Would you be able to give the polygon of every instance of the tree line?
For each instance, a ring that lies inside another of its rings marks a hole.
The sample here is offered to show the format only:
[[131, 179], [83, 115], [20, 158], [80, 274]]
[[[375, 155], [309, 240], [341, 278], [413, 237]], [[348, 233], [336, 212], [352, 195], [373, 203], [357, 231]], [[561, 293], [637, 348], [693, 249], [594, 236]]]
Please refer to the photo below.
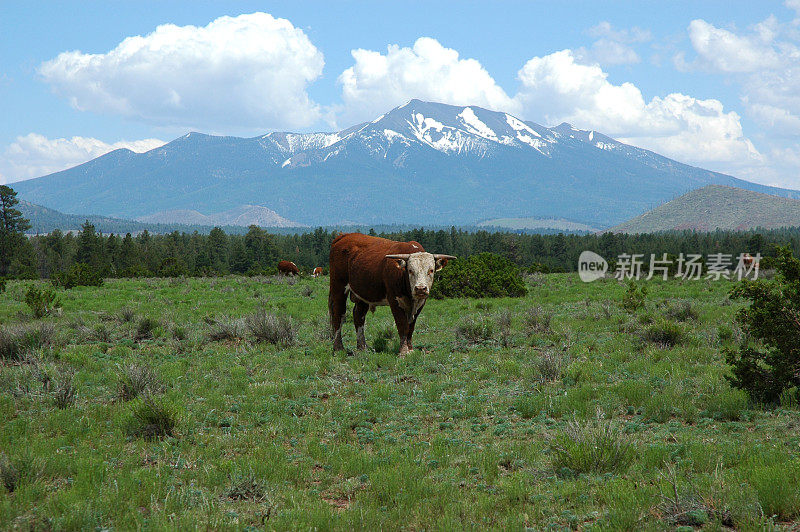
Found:
[[[0, 189], [0, 255], [0, 277], [25, 278], [52, 278], [78, 264], [83, 264], [104, 277], [177, 276], [206, 276], [232, 274], [267, 274], [275, 272], [278, 260], [292, 260], [306, 273], [317, 266], [327, 267], [329, 247], [338, 232], [321, 227], [305, 233], [275, 234], [256, 226], [250, 226], [245, 234], [229, 234], [217, 227], [208, 234], [177, 232], [156, 235], [145, 231], [135, 235], [101, 235], [88, 220], [78, 233], [54, 231], [46, 235], [25, 237], [27, 222], [14, 207], [16, 199], [12, 189], [3, 185]], [[727, 253], [736, 256], [740, 253], [760, 254], [764, 257], [775, 256], [777, 245], [787, 245], [797, 254], [800, 250], [800, 228], [739, 232], [723, 231], [700, 233], [690, 231], [632, 235], [607, 233], [583, 235], [555, 234], [525, 234], [509, 232], [469, 231], [453, 227], [449, 229], [427, 230], [422, 228], [400, 231], [368, 232], [395, 240], [417, 240], [428, 251], [466, 257], [485, 252], [501, 255], [524, 269], [536, 271], [576, 271], [579, 254], [585, 250], [591, 250], [612, 261], [621, 254], [663, 255]]]

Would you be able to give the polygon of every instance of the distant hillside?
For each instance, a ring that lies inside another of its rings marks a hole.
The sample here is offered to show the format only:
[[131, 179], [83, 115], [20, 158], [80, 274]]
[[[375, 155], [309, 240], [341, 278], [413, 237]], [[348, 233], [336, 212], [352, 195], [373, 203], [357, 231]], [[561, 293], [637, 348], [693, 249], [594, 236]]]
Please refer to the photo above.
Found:
[[[31, 228], [26, 233], [31, 234], [42, 234], [49, 233], [57, 229], [63, 232], [80, 230], [82, 225], [88, 220], [94, 226], [97, 231], [106, 234], [112, 233], [119, 234], [131, 233], [136, 234], [146, 230], [152, 233], [166, 234], [176, 231], [190, 233], [196, 231], [201, 234], [208, 234], [214, 226], [220, 226], [229, 234], [243, 234], [248, 230], [247, 226], [226, 224], [202, 223], [207, 217], [194, 221], [189, 219], [184, 223], [163, 221], [142, 222], [95, 215], [67, 214], [22, 200], [19, 201], [18, 207], [24, 217], [30, 221]], [[279, 227], [268, 227], [271, 232], [283, 233], [288, 232], [295, 232], [300, 228], [296, 226], [283, 226]]]
[[530, 231], [551, 230], [569, 232], [595, 232], [599, 229], [585, 224], [557, 218], [547, 218], [526, 217], [522, 218], [500, 218], [483, 221], [477, 224], [479, 228], [491, 228], [506, 229], [514, 231]]
[[138, 217], [137, 221], [148, 223], [201, 225], [216, 226], [245, 226], [256, 225], [264, 227], [305, 227], [305, 226], [282, 217], [274, 211], [266, 207], [253, 205], [243, 205], [227, 211], [206, 215], [194, 210], [181, 209], [164, 211], [150, 215]]
[[647, 233], [672, 230], [685, 230], [712, 231], [717, 229], [730, 230], [745, 230], [757, 228], [768, 229], [795, 226], [800, 226], [800, 200], [785, 198], [722, 185], [711, 185], [694, 190], [628, 221], [609, 229], [610, 232], [633, 233]]

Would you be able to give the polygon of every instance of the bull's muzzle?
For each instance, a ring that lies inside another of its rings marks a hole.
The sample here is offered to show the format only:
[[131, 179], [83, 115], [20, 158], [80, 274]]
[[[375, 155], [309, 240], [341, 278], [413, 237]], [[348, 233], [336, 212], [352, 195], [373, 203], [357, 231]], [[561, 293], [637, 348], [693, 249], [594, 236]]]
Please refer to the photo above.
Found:
[[419, 297], [423, 298], [428, 296], [429, 294], [429, 288], [426, 286], [416, 286], [414, 290], [414, 293], [415, 297]]

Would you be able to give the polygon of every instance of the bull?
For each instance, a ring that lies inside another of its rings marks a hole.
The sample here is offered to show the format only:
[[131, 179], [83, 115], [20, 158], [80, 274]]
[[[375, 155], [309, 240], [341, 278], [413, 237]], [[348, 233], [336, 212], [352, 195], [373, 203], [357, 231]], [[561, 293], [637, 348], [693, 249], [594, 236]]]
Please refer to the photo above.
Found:
[[315, 267], [312, 273], [312, 275], [315, 279], [316, 278], [323, 275], [323, 268], [321, 267]]
[[367, 311], [374, 311], [377, 306], [389, 306], [395, 322], [400, 341], [400, 357], [413, 350], [412, 337], [417, 319], [429, 296], [435, 272], [441, 270], [453, 256], [427, 253], [417, 241], [401, 242], [355, 233], [339, 235], [331, 244], [329, 274], [330, 278], [329, 305], [334, 350], [343, 350], [341, 327], [346, 310], [346, 302], [348, 295], [354, 304], [353, 317], [357, 338], [357, 349], [362, 350], [366, 348], [364, 327]]
[[283, 275], [299, 275], [300, 273], [299, 268], [292, 262], [287, 260], [283, 260], [278, 263], [278, 272]]

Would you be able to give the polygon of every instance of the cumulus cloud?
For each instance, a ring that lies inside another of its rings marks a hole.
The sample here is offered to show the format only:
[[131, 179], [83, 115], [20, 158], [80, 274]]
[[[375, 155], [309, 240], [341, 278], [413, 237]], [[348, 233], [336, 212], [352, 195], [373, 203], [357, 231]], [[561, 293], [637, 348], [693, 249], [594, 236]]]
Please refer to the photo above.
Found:
[[589, 35], [597, 38], [590, 48], [581, 47], [575, 50], [575, 56], [580, 62], [589, 64], [594, 63], [610, 66], [614, 65], [638, 63], [642, 60], [632, 45], [647, 42], [653, 38], [649, 31], [636, 27], [629, 29], [615, 29], [609, 22], [605, 21], [587, 30]]
[[161, 126], [170, 125], [217, 131], [263, 130], [288, 127], [299, 128], [311, 125], [320, 118], [320, 108], [307, 94], [307, 85], [321, 75], [324, 64], [323, 55], [301, 30], [285, 19], [275, 18], [265, 12], [221, 17], [202, 27], [167, 24], [159, 26], [150, 34], [126, 38], [108, 53], [92, 54], [75, 51], [65, 52], [39, 66], [39, 73], [57, 92], [67, 98], [75, 109], [121, 115]]
[[522, 86], [516, 98], [523, 107], [526, 117], [553, 125], [565, 121], [581, 128], [595, 129], [632, 144], [653, 150], [683, 162], [714, 167], [714, 169], [731, 172], [760, 161], [762, 157], [750, 141], [744, 136], [739, 115], [731, 111], [725, 111], [721, 102], [711, 99], [703, 101], [678, 92], [646, 101], [638, 87], [628, 82], [616, 85], [608, 81], [608, 74], [597, 65], [585, 65], [577, 62], [571, 50], [564, 50], [542, 57], [535, 57], [528, 61], [518, 73]]
[[717, 27], [701, 19], [691, 21], [688, 30], [690, 40], [697, 57], [694, 62], [686, 62], [684, 55], [679, 54], [676, 59], [676, 64], [681, 70], [700, 69], [710, 71], [730, 73], [753, 72], [778, 67], [781, 63], [781, 58], [772, 45], [777, 32], [777, 19], [771, 17], [756, 26], [750, 35], [738, 35], [734, 32]]
[[79, 137], [50, 139], [40, 134], [31, 133], [18, 138], [4, 149], [0, 161], [0, 183], [8, 183], [40, 176], [67, 169], [117, 149], [124, 148], [137, 152], [145, 152], [163, 145], [164, 141], [155, 138], [132, 141], [121, 141], [110, 144], [94, 138]]
[[443, 46], [435, 39], [422, 37], [418, 39], [411, 48], [389, 45], [386, 53], [369, 50], [359, 49], [351, 51], [355, 64], [343, 72], [338, 79], [342, 87], [343, 106], [338, 110], [341, 120], [353, 122], [371, 119], [390, 108], [400, 105], [410, 99], [417, 98], [459, 105], [477, 105], [492, 109], [518, 110], [518, 105], [496, 82], [476, 59], [460, 58], [458, 51]]

